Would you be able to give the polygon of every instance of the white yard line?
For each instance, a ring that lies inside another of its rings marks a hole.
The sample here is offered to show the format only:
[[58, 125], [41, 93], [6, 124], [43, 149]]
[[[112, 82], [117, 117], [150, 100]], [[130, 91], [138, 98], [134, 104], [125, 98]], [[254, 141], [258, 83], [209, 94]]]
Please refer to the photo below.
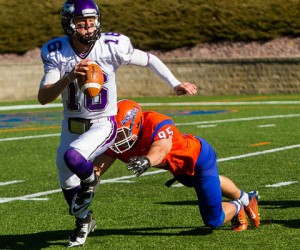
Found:
[[19, 110], [37, 109], [40, 109], [62, 107], [62, 104], [60, 103], [58, 104], [53, 104], [41, 105], [37, 104], [29, 105], [20, 105], [6, 106], [2, 106], [0, 107], [0, 111], [4, 111]]
[[13, 184], [21, 182], [24, 182], [24, 180], [13, 180], [15, 181], [1, 182], [0, 181], [0, 186], [10, 185]]
[[293, 184], [298, 183], [298, 181], [290, 181], [286, 182], [281, 182], [274, 184], [266, 185], [266, 187], [278, 187], [285, 186]]
[[[300, 101], [249, 101], [247, 102], [184, 102], [162, 103], [138, 103], [142, 106], [230, 106], [251, 105], [299, 105]], [[26, 105], [22, 105], [4, 106], [0, 107], [0, 111], [20, 110], [37, 109], [44, 109], [51, 108], [62, 107], [62, 103], [56, 103], [52, 104], [42, 105], [38, 104]]]
[[196, 127], [198, 128], [208, 128], [215, 127], [218, 125], [212, 124], [203, 124], [205, 125], [200, 125]]
[[[210, 127], [217, 123], [226, 123], [231, 122], [248, 121], [259, 120], [272, 119], [276, 119], [289, 118], [300, 117], [300, 114], [289, 114], [287, 115], [265, 116], [253, 117], [240, 118], [228, 119], [219, 120], [205, 121], [194, 122], [184, 123], [175, 123], [176, 126], [189, 126], [194, 125], [209, 124]], [[56, 134], [48, 134], [32, 136], [16, 137], [6, 138], [2, 138], [1, 137], [0, 142], [7, 141], [21, 140], [28, 139], [32, 139], [48, 137], [58, 136], [61, 134], [57, 133], [54, 133]]]
[[[246, 154], [228, 157], [219, 159], [218, 162], [222, 162], [227, 161], [240, 159], [255, 156], [266, 154], [273, 153], [280, 151], [288, 150], [298, 148], [300, 148], [300, 144], [296, 144], [298, 145], [293, 145], [267, 150], [250, 153]], [[61, 189], [56, 189], [58, 190], [53, 190], [49, 191], [36, 193], [18, 197], [16, 197], [0, 198], [0, 203], [4, 203], [19, 200], [47, 200], [47, 198], [36, 198], [38, 197], [47, 195], [55, 193], [61, 192]], [[118, 183], [122, 182], [129, 183], [133, 181], [128, 181], [128, 179], [132, 179], [136, 177], [133, 175], [128, 175], [130, 176], [125, 176], [109, 179], [103, 180], [102, 179], [101, 184], [110, 183]], [[166, 172], [166, 170], [164, 170], [158, 169], [160, 170], [146, 172], [141, 176], [145, 176]], [[285, 185], [296, 183], [295, 181], [291, 181], [289, 182], [285, 182]]]
[[196, 102], [168, 103], [138, 103], [142, 106], [232, 106], [251, 105], [299, 105], [300, 103], [300, 101], [250, 101], [246, 102]]
[[221, 162], [226, 161], [239, 159], [244, 158], [255, 156], [266, 154], [273, 153], [275, 152], [287, 150], [296, 148], [300, 148], [300, 144], [295, 144], [297, 145], [293, 145], [277, 148], [261, 151], [251, 153], [235, 156], [233, 156], [225, 158], [219, 159], [218, 162]]
[[257, 127], [259, 128], [263, 128], [274, 127], [277, 125], [275, 124], [266, 124], [262, 125], [258, 125]]
[[6, 138], [2, 138], [1, 137], [0, 142], [5, 141], [10, 141], [21, 140], [32, 139], [43, 138], [47, 137], [60, 136], [60, 133], [56, 133], [54, 134], [48, 134], [40, 135], [32, 136], [16, 137]]
[[194, 125], [207, 124], [222, 123], [233, 122], [246, 121], [261, 120], [270, 119], [274, 119], [289, 118], [300, 117], [300, 114], [290, 114], [286, 115], [282, 115], [266, 116], [251, 117], [241, 118], [226, 119], [222, 120], [206, 121], [193, 122], [183, 123], [176, 123], [176, 126], [187, 126]]

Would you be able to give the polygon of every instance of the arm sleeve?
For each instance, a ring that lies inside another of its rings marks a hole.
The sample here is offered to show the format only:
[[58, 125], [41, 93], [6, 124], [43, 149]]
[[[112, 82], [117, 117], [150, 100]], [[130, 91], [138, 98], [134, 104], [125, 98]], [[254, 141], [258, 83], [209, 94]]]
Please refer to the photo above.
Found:
[[131, 57], [131, 62], [128, 64], [141, 66], [148, 67], [153, 71], [162, 79], [169, 84], [170, 87], [174, 88], [181, 83], [180, 81], [176, 79], [176, 78], [168, 68], [159, 58], [152, 54], [144, 52], [140, 50], [136, 49], [134, 49], [134, 51]]

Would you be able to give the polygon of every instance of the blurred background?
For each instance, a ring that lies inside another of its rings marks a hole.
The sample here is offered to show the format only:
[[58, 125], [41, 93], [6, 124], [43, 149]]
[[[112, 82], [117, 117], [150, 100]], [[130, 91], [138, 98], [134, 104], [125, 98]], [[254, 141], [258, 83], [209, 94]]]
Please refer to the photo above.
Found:
[[[298, 67], [300, 55], [300, 0], [248, 0], [244, 1], [236, 0], [191, 0], [187, 1], [179, 0], [154, 0], [150, 1], [134, 0], [96, 0], [102, 14], [102, 31], [122, 33], [130, 37], [132, 43], [136, 48], [150, 52], [160, 57], [180, 80], [194, 82], [199, 86], [200, 94], [205, 95], [278, 93], [300, 93]], [[1, 86], [7, 86], [7, 92], [0, 94], [1, 100], [35, 99], [38, 86], [42, 73], [42, 66], [39, 54], [41, 46], [50, 39], [63, 35], [60, 23], [59, 11], [64, 1], [60, 0], [45, 1], [15, 0], [8, 1], [0, 0], [1, 8], [0, 23], [0, 80]], [[122, 67], [119, 71], [118, 91], [120, 96], [133, 96], [165, 94], [170, 95], [172, 91], [147, 69], [134, 69], [130, 67]], [[122, 88], [121, 84], [140, 85], [133, 93], [131, 88]]]

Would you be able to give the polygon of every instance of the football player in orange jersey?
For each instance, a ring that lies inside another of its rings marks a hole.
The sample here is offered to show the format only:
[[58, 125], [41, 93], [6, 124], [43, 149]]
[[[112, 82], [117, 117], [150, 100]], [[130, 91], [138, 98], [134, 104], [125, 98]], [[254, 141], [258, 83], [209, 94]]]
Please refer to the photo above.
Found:
[[[169, 187], [176, 180], [188, 187], [193, 187], [197, 194], [200, 213], [205, 224], [213, 229], [220, 227], [224, 223], [231, 221], [232, 229], [236, 231], [242, 231], [248, 228], [247, 214], [252, 221], [255, 227], [259, 226], [260, 220], [258, 209], [258, 195], [257, 191], [252, 191], [248, 193], [241, 191], [228, 177], [218, 175], [217, 159], [215, 152], [211, 145], [202, 138], [189, 134], [179, 132], [171, 118], [165, 115], [155, 112], [143, 112], [140, 106], [136, 102], [129, 100], [122, 100], [118, 102], [118, 112], [115, 117], [118, 128], [117, 131], [117, 137], [113, 145], [100, 157], [96, 158], [94, 162], [96, 171], [98, 175], [102, 175], [113, 163], [117, 159], [123, 161], [127, 166], [136, 176], [140, 176], [151, 166], [167, 170], [173, 174], [174, 178], [165, 184]], [[233, 200], [229, 202], [222, 202], [222, 195]]]

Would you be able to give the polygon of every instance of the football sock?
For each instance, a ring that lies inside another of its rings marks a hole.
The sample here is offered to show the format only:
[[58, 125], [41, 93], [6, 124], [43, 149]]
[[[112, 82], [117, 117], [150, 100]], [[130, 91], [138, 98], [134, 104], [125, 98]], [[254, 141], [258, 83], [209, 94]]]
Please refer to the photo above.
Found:
[[243, 191], [241, 191], [241, 195], [239, 199], [240, 201], [241, 199], [241, 201], [246, 208], [249, 204], [249, 197], [248, 193], [247, 193]]
[[229, 202], [233, 204], [236, 206], [236, 211], [235, 215], [237, 215], [240, 211], [242, 207], [242, 204], [240, 200], [236, 200]]
[[94, 171], [91, 176], [86, 179], [82, 180], [83, 183], [91, 183], [95, 182], [96, 179]]

